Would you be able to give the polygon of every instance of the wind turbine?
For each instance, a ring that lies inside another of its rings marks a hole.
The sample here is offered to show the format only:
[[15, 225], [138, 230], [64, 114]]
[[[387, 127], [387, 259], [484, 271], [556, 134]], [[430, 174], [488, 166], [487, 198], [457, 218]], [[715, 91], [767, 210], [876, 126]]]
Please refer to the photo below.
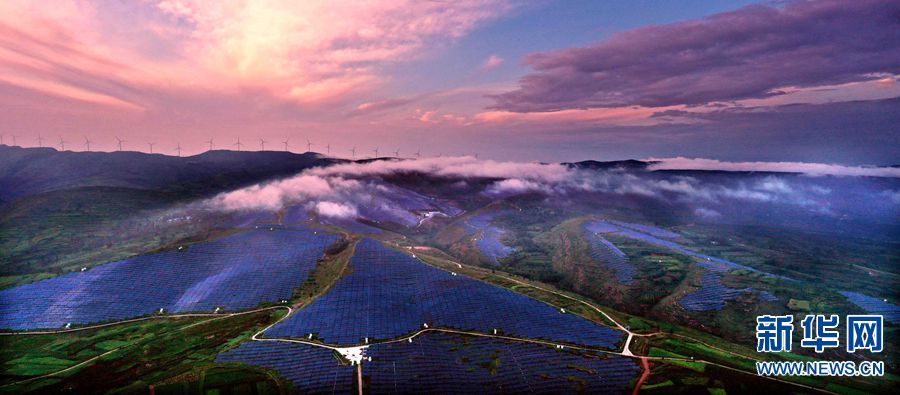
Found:
[[85, 139], [85, 143], [86, 149], [89, 153], [90, 151], [90, 146], [91, 142], [86, 135], [85, 137], [84, 135]]
[[118, 142], [118, 151], [122, 151], [123, 150], [122, 145], [123, 142], [127, 142], [126, 141], [121, 139], [117, 137], [115, 137]]
[[327, 154], [330, 155], [330, 144], [329, 142], [326, 146]]
[[260, 138], [259, 140], [261, 148], [261, 151], [265, 151], [265, 145], [266, 141], [264, 139]]
[[307, 152], [310, 152], [311, 150], [311, 146], [313, 145], [309, 139], [307, 137]]
[[210, 152], [213, 148], [213, 138], [209, 138], [211, 139], [205, 142], [208, 143], [209, 147], [208, 151], [209, 150]]
[[237, 141], [234, 145], [237, 146], [237, 151], [239, 151], [241, 150], [242, 142], [241, 144], [240, 139], [238, 136]]
[[156, 144], [153, 142], [148, 142], [149, 149], [149, 153], [152, 154], [153, 154], [153, 146]]
[[350, 150], [352, 153], [352, 158], [355, 159], [356, 151], [356, 147], [354, 147]]
[[420, 149], [418, 149], [415, 154], [415, 155], [417, 159], [421, 157]]
[[288, 152], [288, 148], [289, 138], [288, 138], [283, 141], [282, 142], [284, 146], [284, 151]]
[[399, 149], [398, 149], [394, 151], [394, 156], [399, 158]]
[[41, 147], [42, 147], [42, 142], [43, 140], [40, 134], [39, 134], [37, 138], [36, 137], [36, 141], [38, 141], [38, 146]]
[[375, 156], [373, 157], [378, 158], [378, 154], [379, 150], [378, 147], [375, 147], [373, 151], [374, 151]]
[[65, 143], [66, 143], [60, 135], [59, 145], [60, 143], [60, 151], [65, 151]]
[[181, 155], [181, 151], [182, 149], [179, 142], [177, 145], [177, 147], [175, 149], [177, 152], [178, 157], [182, 156]]

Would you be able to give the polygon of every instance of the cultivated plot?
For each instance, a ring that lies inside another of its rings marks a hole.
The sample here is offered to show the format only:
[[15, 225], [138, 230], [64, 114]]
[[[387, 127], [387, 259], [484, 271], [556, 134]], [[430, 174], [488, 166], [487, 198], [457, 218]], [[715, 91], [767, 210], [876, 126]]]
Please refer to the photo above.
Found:
[[304, 229], [265, 228], [246, 232], [191, 246], [182, 250], [135, 257], [99, 266], [86, 271], [73, 273], [5, 290], [0, 291], [0, 327], [12, 329], [57, 328], [67, 324], [83, 324], [136, 317], [157, 312], [161, 309], [168, 312], [212, 311], [217, 308], [232, 310], [251, 308], [262, 302], [274, 302], [291, 297], [293, 289], [304, 281], [327, 246], [336, 240], [335, 236]]
[[433, 268], [401, 252], [390, 249], [373, 240], [363, 239], [357, 247], [356, 253], [350, 260], [349, 273], [340, 279], [330, 291], [266, 332], [267, 337], [308, 337], [311, 333], [317, 339], [334, 344], [356, 344], [394, 338], [422, 329], [426, 324], [431, 327], [445, 327], [491, 333], [496, 329], [498, 333], [519, 337], [544, 339], [613, 349], [622, 337], [621, 332], [572, 314], [564, 313], [556, 308], [506, 289]]

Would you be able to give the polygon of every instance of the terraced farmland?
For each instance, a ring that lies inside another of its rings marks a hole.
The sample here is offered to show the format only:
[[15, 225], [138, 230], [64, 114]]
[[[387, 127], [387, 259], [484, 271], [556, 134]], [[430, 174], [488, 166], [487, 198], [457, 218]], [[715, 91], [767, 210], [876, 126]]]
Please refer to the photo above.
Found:
[[632, 359], [618, 356], [584, 355], [540, 345], [487, 338], [441, 333], [431, 333], [417, 337], [412, 343], [402, 342], [369, 346], [365, 354], [373, 359], [363, 364], [363, 374], [369, 377], [371, 393], [571, 393], [577, 392], [596, 393], [624, 393], [640, 369]]
[[622, 333], [574, 315], [561, 313], [558, 309], [512, 291], [446, 272], [429, 266], [401, 252], [389, 249], [370, 239], [363, 239], [356, 248], [356, 254], [350, 259], [349, 274], [340, 279], [329, 292], [264, 333], [270, 337], [306, 337], [311, 333], [324, 342], [335, 344], [361, 344], [367, 338], [371, 341], [395, 338], [415, 331], [427, 324], [431, 327], [446, 327], [490, 333], [495, 329], [502, 333], [514, 336], [552, 340], [613, 349], [622, 337]]
[[265, 228], [246, 232], [191, 246], [183, 250], [135, 257], [99, 266], [88, 271], [72, 273], [1, 291], [0, 296], [0, 327], [12, 329], [56, 328], [69, 324], [85, 324], [110, 320], [118, 320], [150, 314], [162, 309], [167, 312], [211, 311], [217, 308], [236, 310], [253, 307], [262, 302], [276, 302], [290, 297], [293, 289], [305, 279], [326, 247], [336, 240], [335, 236], [304, 229]]

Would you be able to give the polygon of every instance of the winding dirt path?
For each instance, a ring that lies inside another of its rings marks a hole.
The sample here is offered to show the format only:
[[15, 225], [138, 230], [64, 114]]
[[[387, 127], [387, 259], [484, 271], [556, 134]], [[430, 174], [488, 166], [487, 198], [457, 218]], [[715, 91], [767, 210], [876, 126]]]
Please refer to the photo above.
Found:
[[640, 357], [642, 367], [643, 371], [641, 375], [635, 384], [632, 391], [632, 395], [637, 395], [642, 385], [649, 376], [650, 372], [650, 368], [648, 360], [646, 357]]

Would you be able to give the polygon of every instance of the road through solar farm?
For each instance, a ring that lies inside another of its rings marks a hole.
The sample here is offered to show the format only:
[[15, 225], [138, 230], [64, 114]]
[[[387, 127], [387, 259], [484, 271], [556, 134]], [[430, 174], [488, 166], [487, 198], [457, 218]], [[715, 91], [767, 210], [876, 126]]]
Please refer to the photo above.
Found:
[[[240, 189], [204, 201], [176, 205], [109, 228], [95, 229], [75, 243], [99, 246], [87, 255], [65, 255], [65, 246], [53, 244], [59, 255], [28, 255], [22, 258], [40, 270], [0, 278], [0, 367], [0, 393], [81, 392], [226, 393], [240, 387], [251, 393], [592, 393], [665, 392], [679, 386], [708, 391], [744, 392], [749, 387], [774, 392], [847, 392], [802, 378], [758, 376], [752, 368], [759, 357], [751, 335], [753, 314], [763, 311], [803, 312], [833, 306], [850, 313], [876, 312], [895, 323], [897, 307], [876, 278], [891, 272], [876, 262], [818, 266], [826, 274], [863, 266], [868, 275], [820, 287], [833, 276], [815, 276], [773, 262], [785, 258], [747, 247], [758, 239], [740, 239], [697, 224], [651, 221], [624, 208], [601, 213], [594, 205], [602, 197], [567, 194], [560, 202], [540, 197], [506, 199], [465, 189], [494, 184], [491, 178], [471, 184], [442, 176], [426, 182], [402, 171], [395, 176], [329, 179], [319, 186], [350, 188], [345, 197], [358, 200], [352, 208], [328, 201], [319, 206], [294, 201], [252, 209], [214, 210], [209, 205], [246, 199], [249, 192]], [[822, 247], [779, 233], [777, 238], [813, 257]], [[284, 197], [265, 183], [248, 189]], [[876, 382], [862, 382], [876, 394], [884, 387]], [[857, 385], [859, 380], [837, 379], [837, 385]], [[83, 225], [62, 216], [62, 227]], [[341, 174], [348, 168], [317, 168]], [[283, 180], [296, 195], [299, 186]], [[385, 163], [371, 162], [373, 172]], [[96, 199], [92, 188], [85, 199]]]

